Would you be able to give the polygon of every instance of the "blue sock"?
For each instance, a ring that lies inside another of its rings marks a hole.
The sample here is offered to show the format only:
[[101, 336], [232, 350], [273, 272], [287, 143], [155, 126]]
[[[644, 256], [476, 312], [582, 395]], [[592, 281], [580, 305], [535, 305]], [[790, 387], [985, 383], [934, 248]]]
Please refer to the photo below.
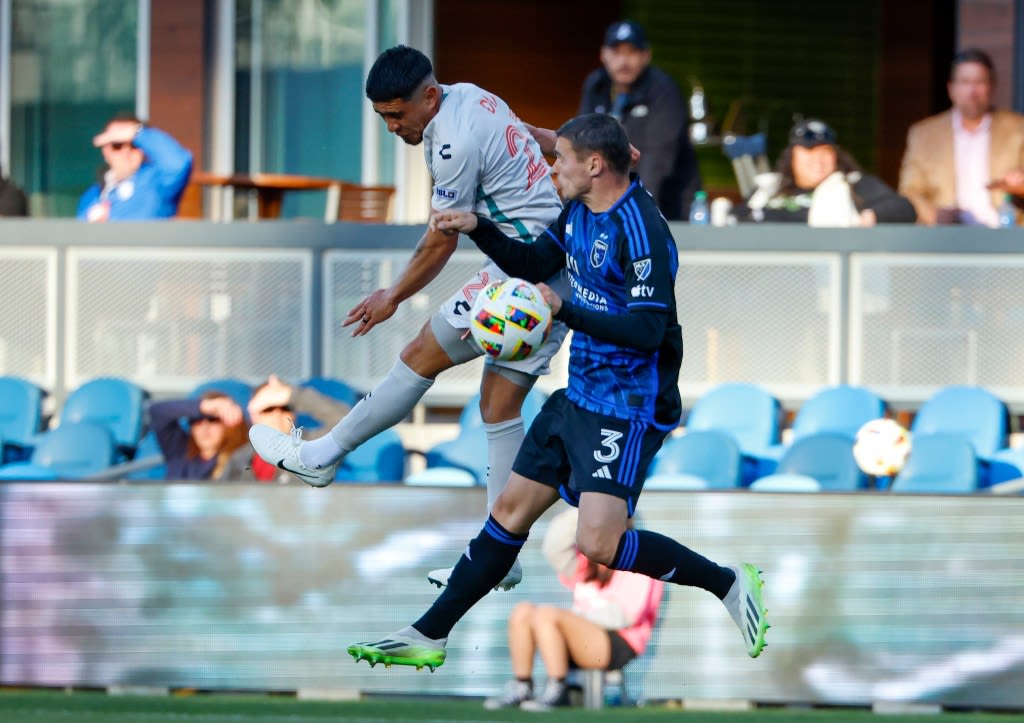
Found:
[[490, 516], [479, 535], [472, 541], [453, 569], [446, 588], [422, 617], [413, 624], [414, 628], [430, 639], [446, 638], [456, 623], [481, 599], [502, 580], [509, 571], [528, 536], [508, 532]]
[[648, 530], [627, 530], [620, 539], [612, 568], [635, 572], [676, 584], [698, 587], [707, 590], [721, 599], [725, 597], [735, 580], [735, 574], [730, 568], [720, 566], [668, 537]]

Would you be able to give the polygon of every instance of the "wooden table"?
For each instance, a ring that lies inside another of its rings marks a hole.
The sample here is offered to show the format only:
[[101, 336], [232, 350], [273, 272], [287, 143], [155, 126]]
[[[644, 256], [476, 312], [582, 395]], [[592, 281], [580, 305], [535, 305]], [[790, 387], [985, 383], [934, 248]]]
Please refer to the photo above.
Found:
[[[258, 219], [275, 219], [280, 217], [282, 201], [286, 191], [308, 191], [327, 190], [327, 195], [324, 217], [326, 223], [337, 222], [342, 182], [336, 179], [271, 173], [237, 174], [219, 174], [197, 171], [192, 174], [191, 182], [198, 185], [255, 191], [257, 195]], [[222, 199], [221, 210], [222, 220], [233, 220], [233, 210], [227, 202]]]

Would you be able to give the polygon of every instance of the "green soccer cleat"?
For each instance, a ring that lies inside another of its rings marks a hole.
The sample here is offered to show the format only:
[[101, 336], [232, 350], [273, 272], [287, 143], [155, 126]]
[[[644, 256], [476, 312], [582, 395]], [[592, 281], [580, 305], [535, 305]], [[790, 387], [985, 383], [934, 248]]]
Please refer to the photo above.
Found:
[[764, 583], [757, 568], [749, 563], [744, 563], [732, 568], [736, 575], [736, 582], [723, 601], [743, 636], [750, 658], [758, 657], [766, 645], [765, 636], [770, 626], [767, 621], [767, 612], [764, 599]]
[[[418, 670], [427, 667], [432, 672], [443, 664], [446, 658], [445, 639], [435, 641], [423, 637], [409, 627], [400, 632], [373, 643], [358, 643], [348, 646], [347, 651], [356, 661], [365, 660], [373, 667], [378, 663], [383, 663], [387, 669], [394, 665], [414, 666]], [[412, 635], [402, 634], [412, 630]]]

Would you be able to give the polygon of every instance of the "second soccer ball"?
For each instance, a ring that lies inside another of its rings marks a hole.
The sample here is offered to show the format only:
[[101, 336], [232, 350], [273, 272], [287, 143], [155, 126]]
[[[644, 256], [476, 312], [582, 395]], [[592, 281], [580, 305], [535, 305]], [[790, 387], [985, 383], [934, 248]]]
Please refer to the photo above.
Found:
[[516, 361], [525, 359], [544, 343], [551, 328], [552, 318], [551, 310], [539, 289], [531, 283], [517, 278], [510, 278], [503, 281], [492, 282], [479, 293], [471, 309], [470, 329], [474, 340], [489, 357], [505, 361]]

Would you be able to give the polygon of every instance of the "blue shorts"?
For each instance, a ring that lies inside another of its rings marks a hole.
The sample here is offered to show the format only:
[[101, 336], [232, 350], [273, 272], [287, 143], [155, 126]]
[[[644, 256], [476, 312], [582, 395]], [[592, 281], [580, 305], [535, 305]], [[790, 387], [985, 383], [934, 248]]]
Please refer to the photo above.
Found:
[[529, 479], [554, 487], [570, 505], [577, 506], [581, 492], [601, 492], [626, 500], [629, 516], [633, 515], [649, 467], [669, 432], [645, 423], [620, 419], [585, 410], [570, 401], [563, 390], [557, 390], [546, 402], [530, 426], [513, 466], [515, 472]]

